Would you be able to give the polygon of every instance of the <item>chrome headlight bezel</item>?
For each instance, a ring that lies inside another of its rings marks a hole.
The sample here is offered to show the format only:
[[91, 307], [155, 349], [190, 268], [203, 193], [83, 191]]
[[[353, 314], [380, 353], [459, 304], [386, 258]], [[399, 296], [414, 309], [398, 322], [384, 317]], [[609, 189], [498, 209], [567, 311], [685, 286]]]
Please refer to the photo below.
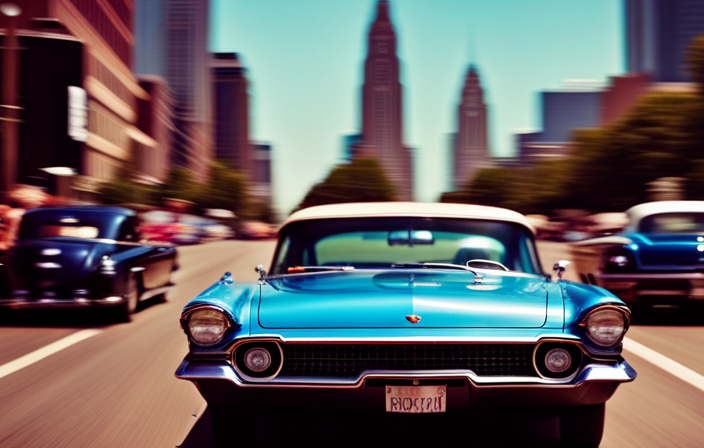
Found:
[[605, 350], [616, 348], [620, 345], [629, 327], [630, 321], [630, 311], [626, 307], [611, 305], [604, 305], [596, 308], [587, 313], [580, 324], [584, 331], [587, 337], [597, 348]]
[[[284, 353], [280, 341], [265, 339], [253, 339], [243, 341], [234, 348], [232, 355], [232, 364], [239, 376], [246, 381], [251, 382], [265, 382], [277, 377], [283, 367], [283, 361]], [[258, 371], [252, 370], [247, 364], [245, 357], [254, 350], [263, 350], [267, 352], [270, 358], [267, 367]]]
[[225, 310], [220, 307], [209, 305], [202, 305], [184, 311], [181, 318], [181, 326], [187, 334], [191, 342], [201, 347], [210, 347], [220, 344], [224, 338], [228, 330], [234, 326], [234, 321], [230, 315]]

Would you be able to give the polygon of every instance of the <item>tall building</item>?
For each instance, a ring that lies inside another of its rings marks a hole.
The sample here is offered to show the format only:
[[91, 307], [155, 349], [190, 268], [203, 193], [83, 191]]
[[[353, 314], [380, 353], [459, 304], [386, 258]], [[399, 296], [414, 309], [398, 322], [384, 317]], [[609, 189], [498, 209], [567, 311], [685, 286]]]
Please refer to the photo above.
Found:
[[218, 160], [225, 162], [233, 169], [237, 170], [247, 175], [249, 180], [253, 181], [253, 150], [249, 140], [249, 103], [248, 82], [245, 69], [238, 57], [237, 53], [214, 53], [211, 62], [213, 90], [214, 114], [213, 118], [215, 155]]
[[175, 103], [175, 132], [173, 158], [174, 164], [188, 168], [197, 180], [203, 181], [207, 176], [210, 164], [213, 159], [211, 113], [211, 89], [208, 44], [208, 20], [209, 4], [208, 0], [167, 0], [167, 8], [166, 33], [167, 37], [166, 66], [166, 80], [173, 92]]
[[139, 128], [155, 140], [156, 146], [148, 147], [140, 144], [133, 158], [133, 166], [139, 174], [137, 178], [146, 183], [154, 184], [163, 182], [167, 178], [170, 167], [170, 159], [173, 136], [173, 95], [163, 78], [153, 75], [143, 75], [138, 78], [140, 85], [149, 95], [149, 100], [139, 100]]
[[412, 168], [411, 151], [403, 145], [402, 118], [402, 88], [399, 75], [399, 62], [396, 52], [396, 36], [389, 14], [389, 2], [382, 0], [377, 3], [376, 17], [370, 28], [368, 36], [368, 52], [365, 64], [364, 81], [362, 97], [362, 139], [363, 153], [377, 158], [389, 180], [395, 187], [397, 197], [402, 200], [410, 200], [413, 196]]
[[166, 79], [167, 19], [167, 0], [134, 0], [134, 33], [135, 37], [134, 66], [134, 74], [141, 75], [158, 76]]
[[251, 196], [267, 204], [271, 204], [272, 200], [272, 149], [271, 144], [264, 142], [251, 142], [252, 150], [252, 173], [250, 176], [250, 191]]
[[573, 131], [582, 128], [596, 128], [601, 125], [604, 93], [604, 88], [598, 84], [578, 81], [561, 89], [550, 91], [544, 91], [540, 93], [541, 105], [542, 131], [538, 132], [518, 134], [517, 139], [520, 157], [523, 162], [532, 163], [549, 158], [564, 157], [569, 156], [569, 149]]
[[[66, 184], [51, 176], [46, 168], [59, 167], [71, 168], [62, 171], [79, 174], [71, 179], [72, 189], [93, 192], [98, 182], [112, 179], [120, 167], [131, 161], [136, 144], [154, 146], [154, 140], [138, 128], [138, 100], [150, 98], [132, 73], [132, 62], [134, 39], [133, 28], [132, 0], [111, 1], [65, 0], [16, 0], [19, 14], [8, 27], [10, 18], [3, 16], [3, 52], [15, 53], [16, 61], [2, 70], [3, 82], [12, 97], [3, 102], [18, 108], [5, 108], [2, 116], [7, 136], [16, 136], [14, 143], [3, 142], [3, 169], [14, 172], [12, 178], [3, 177], [3, 190], [9, 182], [24, 182], [41, 176], [48, 177], [49, 185]], [[61, 194], [73, 195], [72, 190], [64, 190]], [[7, 128], [8, 124], [15, 123], [15, 129]], [[9, 118], [8, 113], [17, 114]]]
[[626, 42], [626, 63], [628, 73], [646, 73], [651, 75], [654, 82], [687, 82], [691, 80], [686, 71], [686, 49], [694, 37], [704, 33], [704, 0], [625, 0]]
[[479, 75], [475, 67], [471, 65], [468, 70], [462, 92], [461, 102], [458, 108], [458, 131], [454, 146], [453, 169], [453, 189], [458, 189], [471, 180], [479, 168], [488, 167], [487, 109], [484, 100], [483, 89], [480, 83]]

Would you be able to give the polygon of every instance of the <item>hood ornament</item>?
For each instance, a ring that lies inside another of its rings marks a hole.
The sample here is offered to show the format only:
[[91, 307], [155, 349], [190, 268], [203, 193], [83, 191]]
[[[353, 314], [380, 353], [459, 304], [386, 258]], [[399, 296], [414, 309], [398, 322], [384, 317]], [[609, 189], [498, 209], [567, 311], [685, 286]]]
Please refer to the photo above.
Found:
[[415, 315], [417, 314], [414, 314], [410, 315], [406, 315], [405, 318], [410, 322], [414, 324], [418, 323], [421, 319], [421, 316]]

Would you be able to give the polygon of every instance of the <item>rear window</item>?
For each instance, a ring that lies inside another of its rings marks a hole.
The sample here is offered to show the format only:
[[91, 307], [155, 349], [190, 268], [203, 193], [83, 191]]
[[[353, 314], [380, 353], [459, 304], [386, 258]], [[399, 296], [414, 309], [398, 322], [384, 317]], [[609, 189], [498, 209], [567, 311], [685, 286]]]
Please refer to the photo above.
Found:
[[643, 218], [638, 226], [641, 233], [666, 234], [697, 234], [704, 233], [704, 213], [688, 212], [681, 212], [677, 213], [665, 213], [648, 216]]
[[87, 239], [103, 238], [108, 239], [117, 239], [119, 228], [125, 220], [125, 216], [106, 213], [87, 212], [58, 214], [54, 212], [45, 213], [29, 213], [25, 214], [20, 225], [19, 240], [60, 237]]

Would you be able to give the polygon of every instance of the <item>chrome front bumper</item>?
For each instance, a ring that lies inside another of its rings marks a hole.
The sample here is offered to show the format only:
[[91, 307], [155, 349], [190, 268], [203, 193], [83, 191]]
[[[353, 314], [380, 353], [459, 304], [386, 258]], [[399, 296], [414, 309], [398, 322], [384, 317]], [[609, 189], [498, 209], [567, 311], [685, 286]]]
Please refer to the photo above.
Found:
[[102, 307], [106, 307], [118, 305], [124, 302], [126, 298], [119, 296], [109, 296], [102, 298], [95, 299], [89, 298], [57, 298], [53, 297], [41, 298], [4, 298], [0, 299], [0, 308], [19, 309], [34, 309], [57, 308], [79, 308]]
[[637, 375], [634, 369], [623, 359], [615, 365], [588, 364], [570, 381], [544, 379], [536, 377], [480, 377], [470, 371], [440, 371], [392, 372], [366, 371], [355, 380], [308, 380], [301, 382], [278, 380], [262, 383], [246, 383], [239, 378], [231, 365], [226, 362], [192, 362], [186, 358], [175, 373], [177, 378], [192, 381], [209, 403], [256, 403], [263, 400], [269, 403], [289, 404], [304, 403], [309, 407], [381, 407], [384, 402], [384, 384], [389, 381], [415, 383], [444, 382], [448, 383], [448, 407], [461, 408], [478, 408], [508, 405], [531, 406], [567, 406], [597, 404], [607, 401], [621, 383], [633, 381]]

